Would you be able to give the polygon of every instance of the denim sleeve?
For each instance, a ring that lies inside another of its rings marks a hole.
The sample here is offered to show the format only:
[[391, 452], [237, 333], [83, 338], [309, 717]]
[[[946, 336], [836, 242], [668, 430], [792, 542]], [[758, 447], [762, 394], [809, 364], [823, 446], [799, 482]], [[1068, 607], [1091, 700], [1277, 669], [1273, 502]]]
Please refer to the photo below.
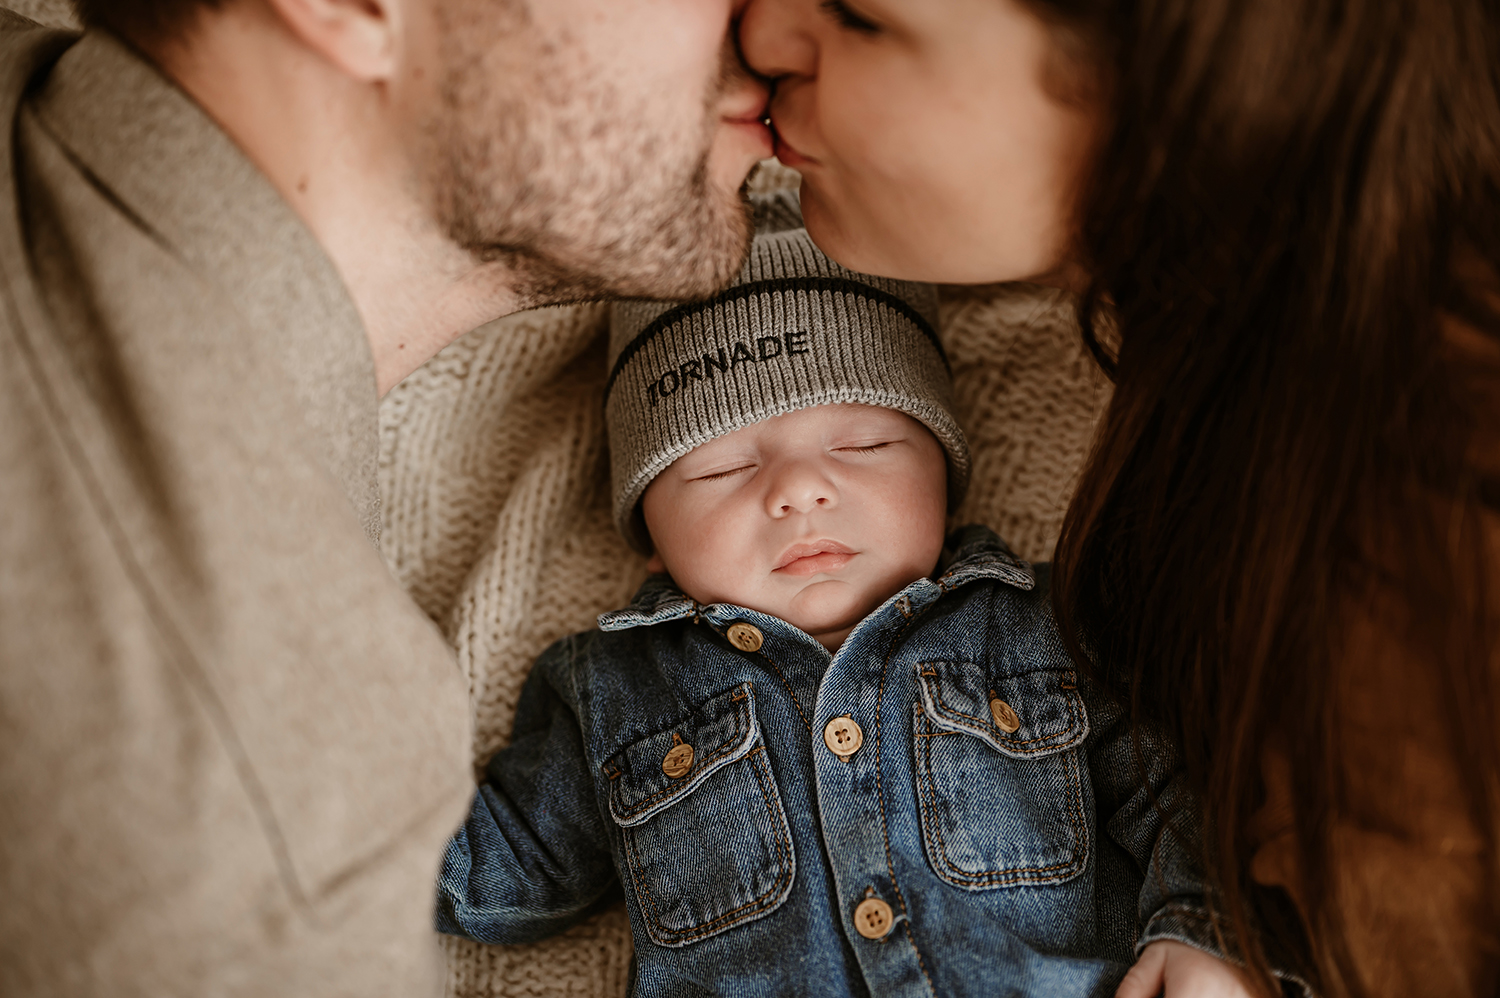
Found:
[[[1173, 940], [1234, 963], [1221, 946], [1209, 909], [1209, 890], [1201, 856], [1203, 827], [1201, 810], [1164, 739], [1146, 731], [1133, 738], [1127, 716], [1118, 706], [1097, 695], [1088, 706], [1099, 733], [1091, 748], [1090, 763], [1101, 813], [1108, 836], [1133, 856], [1144, 875], [1137, 908], [1141, 931], [1136, 944], [1136, 955], [1156, 941]], [[1276, 970], [1287, 994], [1313, 998], [1313, 991], [1297, 976]]]
[[549, 656], [567, 655], [570, 642], [562, 642], [547, 651], [529, 676], [519, 700], [512, 743], [490, 759], [467, 820], [448, 843], [439, 876], [436, 921], [438, 930], [488, 943], [531, 943], [566, 929], [614, 900], [619, 892], [608, 836], [595, 799], [593, 776], [576, 715], [550, 681]]
[[1138, 918], [1142, 929], [1136, 950], [1161, 939], [1173, 939], [1222, 957], [1209, 916], [1200, 855], [1201, 821], [1199, 810], [1164, 743], [1147, 732], [1133, 738], [1126, 713], [1096, 690], [1088, 707], [1095, 732], [1090, 751], [1090, 765], [1102, 824], [1109, 837], [1133, 856], [1145, 879], [1138, 900]]

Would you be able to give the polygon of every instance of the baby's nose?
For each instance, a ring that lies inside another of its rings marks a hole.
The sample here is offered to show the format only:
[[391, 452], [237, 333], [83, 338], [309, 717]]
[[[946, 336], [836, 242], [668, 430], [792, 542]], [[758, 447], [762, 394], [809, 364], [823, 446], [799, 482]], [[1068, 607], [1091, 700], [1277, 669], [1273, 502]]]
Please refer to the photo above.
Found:
[[806, 513], [818, 509], [831, 509], [837, 505], [837, 492], [830, 480], [815, 469], [806, 465], [784, 469], [770, 495], [769, 511], [773, 516], [782, 517], [796, 513]]

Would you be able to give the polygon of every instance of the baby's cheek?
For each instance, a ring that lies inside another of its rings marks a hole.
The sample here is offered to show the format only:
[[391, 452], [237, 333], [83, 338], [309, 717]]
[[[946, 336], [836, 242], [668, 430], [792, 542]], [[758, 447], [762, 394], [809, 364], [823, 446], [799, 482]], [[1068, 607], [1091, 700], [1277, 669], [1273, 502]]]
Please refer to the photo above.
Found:
[[908, 497], [905, 507], [906, 513], [891, 524], [889, 535], [892, 539], [892, 556], [907, 569], [916, 571], [919, 576], [930, 572], [941, 552], [946, 530], [946, 509], [943, 499], [929, 492]]
[[674, 573], [674, 579], [687, 595], [701, 603], [725, 602], [751, 606], [763, 604], [767, 598], [764, 581], [754, 578], [754, 559], [736, 548], [722, 546], [718, 547], [704, 547], [684, 554], [681, 574]]

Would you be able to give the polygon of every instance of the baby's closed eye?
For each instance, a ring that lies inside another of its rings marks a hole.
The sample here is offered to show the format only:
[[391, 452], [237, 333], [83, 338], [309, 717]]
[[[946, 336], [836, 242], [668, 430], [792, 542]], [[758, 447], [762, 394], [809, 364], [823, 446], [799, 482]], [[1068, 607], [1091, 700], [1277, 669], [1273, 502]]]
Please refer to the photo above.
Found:
[[692, 482], [710, 482], [725, 479], [755, 469], [756, 465], [752, 464], [747, 464], [723, 470], [700, 475], [687, 479]]

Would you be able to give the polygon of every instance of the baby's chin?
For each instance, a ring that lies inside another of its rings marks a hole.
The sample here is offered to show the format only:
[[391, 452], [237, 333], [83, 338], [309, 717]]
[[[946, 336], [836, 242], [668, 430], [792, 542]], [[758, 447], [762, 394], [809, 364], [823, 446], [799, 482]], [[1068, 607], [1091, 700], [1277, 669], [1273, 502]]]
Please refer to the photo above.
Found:
[[838, 578], [823, 578], [800, 587], [791, 593], [770, 593], [763, 589], [752, 592], [726, 590], [715, 594], [709, 599], [689, 591], [685, 594], [701, 603], [728, 603], [746, 607], [784, 620], [827, 645], [827, 637], [833, 634], [838, 642], [857, 624], [883, 602], [887, 596], [867, 593], [853, 583]]
[[817, 637], [841, 632], [845, 634], [884, 601], [858, 592], [855, 587], [838, 580], [826, 580], [809, 586], [798, 592], [781, 611], [769, 611], [809, 634]]

